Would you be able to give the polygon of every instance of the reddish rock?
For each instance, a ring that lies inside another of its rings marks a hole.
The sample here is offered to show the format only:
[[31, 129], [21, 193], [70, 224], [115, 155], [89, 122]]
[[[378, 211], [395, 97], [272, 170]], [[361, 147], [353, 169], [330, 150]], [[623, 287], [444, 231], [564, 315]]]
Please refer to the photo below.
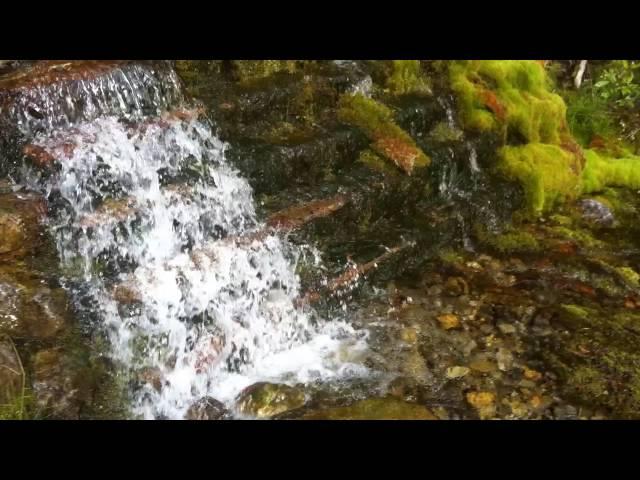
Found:
[[33, 252], [40, 242], [41, 238], [41, 222], [46, 212], [46, 203], [42, 197], [34, 193], [9, 193], [0, 195], [0, 262], [23, 257]]

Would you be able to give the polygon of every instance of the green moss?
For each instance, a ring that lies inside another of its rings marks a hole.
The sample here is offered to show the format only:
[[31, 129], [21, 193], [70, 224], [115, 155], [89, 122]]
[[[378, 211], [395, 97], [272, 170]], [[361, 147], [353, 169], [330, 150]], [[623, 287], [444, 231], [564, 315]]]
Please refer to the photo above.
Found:
[[464, 263], [464, 258], [461, 254], [454, 250], [450, 249], [444, 249], [438, 253], [438, 258], [446, 264], [457, 265]]
[[574, 316], [579, 318], [584, 319], [588, 318], [590, 314], [589, 310], [586, 309], [577, 305], [565, 304], [560, 306], [568, 313]]
[[566, 129], [566, 107], [561, 97], [551, 92], [551, 83], [543, 67], [539, 62], [530, 60], [474, 60], [468, 61], [451, 62], [449, 71], [451, 85], [458, 98], [465, 127], [482, 131], [505, 129], [517, 134], [528, 142], [559, 144]]
[[640, 275], [636, 271], [629, 267], [619, 267], [615, 270], [621, 278], [628, 284], [633, 287], [640, 287]]
[[463, 133], [462, 131], [452, 127], [446, 122], [439, 122], [429, 133], [429, 138], [434, 141], [440, 143], [455, 142], [460, 141], [463, 137]]
[[415, 143], [411, 137], [393, 121], [393, 113], [389, 108], [382, 104], [361, 94], [345, 94], [339, 100], [338, 118], [343, 122], [360, 128], [372, 142], [371, 147], [376, 153], [390, 160], [403, 170], [410, 175], [415, 167], [424, 167], [429, 165], [430, 159]]
[[373, 170], [386, 174], [386, 175], [397, 176], [399, 172], [395, 167], [390, 165], [386, 160], [371, 150], [366, 148], [365, 150], [361, 151], [357, 161], [364, 164]]
[[562, 238], [575, 241], [582, 247], [590, 249], [595, 248], [601, 248], [605, 246], [603, 242], [593, 237], [588, 231], [577, 228], [569, 228], [562, 226], [555, 226], [548, 229], [550, 232]]
[[629, 153], [623, 158], [613, 158], [592, 150], [585, 150], [584, 154], [586, 161], [585, 167], [582, 173], [581, 181], [581, 185], [583, 193], [597, 192], [602, 191], [608, 186], [624, 187], [636, 189], [640, 189], [640, 157]]
[[297, 62], [292, 60], [237, 60], [233, 62], [241, 82], [247, 82], [256, 79], [267, 77], [278, 72], [285, 72], [292, 73], [296, 71], [297, 67]]
[[422, 71], [420, 61], [416, 60], [392, 60], [392, 72], [387, 80], [386, 85], [389, 90], [392, 94], [407, 94], [411, 93], [418, 94], [430, 94], [431, 92], [428, 82]]
[[478, 224], [474, 224], [474, 230], [475, 236], [480, 243], [488, 246], [493, 249], [503, 253], [530, 252], [536, 252], [541, 250], [541, 246], [538, 240], [530, 233], [526, 231], [518, 231], [510, 229], [502, 233], [495, 233], [488, 231], [484, 225]]
[[372, 398], [357, 402], [352, 405], [344, 407], [336, 407], [305, 414], [303, 418], [308, 419], [349, 420], [433, 420], [438, 418], [422, 405], [408, 403], [392, 398]]
[[338, 115], [339, 119], [344, 122], [359, 127], [366, 135], [372, 139], [378, 138], [383, 135], [404, 136], [409, 136], [394, 123], [392, 110], [380, 103], [361, 94], [351, 95], [347, 94], [340, 97]]
[[579, 167], [573, 154], [555, 145], [536, 143], [530, 143], [522, 146], [506, 146], [500, 149], [499, 154], [502, 160], [498, 166], [498, 171], [508, 178], [517, 181], [522, 185], [525, 195], [527, 212], [533, 216], [537, 216], [563, 201], [576, 198], [580, 191]]
[[558, 214], [554, 214], [549, 216], [549, 220], [557, 224], [557, 225], [566, 226], [564, 227], [569, 226], [573, 224], [573, 220], [571, 217], [563, 215]]
[[277, 123], [267, 131], [259, 137], [270, 143], [277, 144], [294, 145], [306, 142], [313, 138], [313, 131], [308, 128], [296, 126], [288, 122], [285, 121]]
[[586, 366], [582, 366], [575, 369], [572, 374], [568, 379], [568, 383], [570, 387], [580, 392], [580, 394], [589, 397], [600, 397], [604, 395], [607, 389], [607, 384], [603, 374], [597, 369]]

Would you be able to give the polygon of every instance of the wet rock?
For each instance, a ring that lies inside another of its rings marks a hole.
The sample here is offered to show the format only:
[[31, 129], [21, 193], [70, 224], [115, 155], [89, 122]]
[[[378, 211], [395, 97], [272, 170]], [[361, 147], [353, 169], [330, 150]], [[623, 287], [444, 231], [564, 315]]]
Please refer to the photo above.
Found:
[[438, 315], [437, 319], [441, 327], [446, 330], [455, 329], [460, 327], [460, 322], [459, 318], [455, 315], [451, 314]]
[[432, 374], [426, 363], [425, 359], [417, 348], [412, 348], [405, 357], [400, 369], [402, 373], [416, 379], [418, 382], [423, 383], [429, 380], [432, 376]]
[[14, 347], [13, 343], [6, 337], [0, 337], [0, 405], [12, 404], [21, 393], [24, 378], [24, 374], [18, 354]]
[[422, 280], [422, 285], [427, 288], [435, 285], [439, 285], [443, 282], [443, 278], [442, 277], [439, 273], [430, 271], [425, 274]]
[[418, 332], [416, 328], [405, 328], [401, 330], [400, 335], [400, 339], [404, 342], [411, 345], [415, 344], [418, 340]]
[[513, 324], [505, 323], [498, 323], [498, 328], [502, 333], [507, 334], [513, 334], [517, 332], [516, 328]]
[[236, 401], [236, 408], [241, 414], [258, 418], [269, 418], [287, 411], [302, 407], [305, 403], [305, 396], [302, 390], [282, 384], [276, 384], [265, 382], [259, 382], [248, 387], [239, 394]]
[[17, 338], [30, 338], [41, 339], [52, 338], [65, 328], [68, 303], [66, 291], [60, 288], [50, 288], [42, 284], [40, 279], [21, 270], [14, 277], [0, 272], [0, 333], [5, 333]]
[[577, 418], [578, 411], [574, 406], [570, 405], [560, 405], [553, 408], [553, 414], [556, 419], [572, 419], [572, 420]]
[[229, 413], [224, 404], [211, 397], [204, 397], [196, 402], [190, 407], [185, 416], [185, 419], [190, 420], [219, 420], [224, 418]]
[[131, 283], [123, 283], [115, 286], [112, 292], [114, 299], [119, 303], [125, 305], [134, 305], [142, 303], [142, 295], [140, 291]]
[[406, 402], [390, 397], [385, 398], [375, 398], [363, 400], [349, 406], [332, 408], [308, 413], [303, 416], [302, 419], [321, 420], [434, 420], [439, 419], [430, 410], [421, 405]]
[[427, 290], [427, 294], [431, 296], [439, 296], [442, 292], [442, 286], [438, 285], [431, 285]]
[[475, 392], [470, 392], [466, 394], [466, 400], [472, 407], [476, 409], [481, 419], [487, 419], [493, 417], [496, 412], [496, 408], [495, 404], [496, 398], [494, 393], [483, 391], [477, 391]]
[[449, 277], [446, 282], [444, 286], [444, 291], [447, 295], [452, 296], [458, 296], [469, 293], [469, 288], [467, 283], [465, 279], [461, 277]]
[[156, 391], [160, 392], [162, 388], [163, 382], [163, 376], [162, 372], [159, 368], [155, 367], [146, 367], [137, 372], [137, 377], [140, 382], [148, 384], [152, 386]]
[[478, 346], [477, 342], [475, 340], [471, 339], [468, 343], [464, 345], [463, 349], [463, 353], [465, 356], [469, 356], [473, 350], [477, 348]]
[[523, 375], [526, 379], [534, 381], [538, 381], [542, 378], [542, 374], [539, 372], [535, 370], [529, 368], [525, 366], [524, 368], [523, 366]]
[[446, 377], [450, 379], [454, 379], [461, 378], [465, 376], [470, 372], [470, 368], [462, 366], [455, 366], [447, 368], [446, 373]]
[[536, 383], [531, 380], [526, 379], [522, 379], [518, 384], [520, 387], [528, 389], [532, 389], [536, 387]]
[[611, 227], [615, 225], [615, 217], [611, 209], [603, 203], [597, 200], [591, 199], [583, 199], [579, 204], [581, 209], [583, 218], [588, 222], [600, 226], [607, 227]]
[[389, 395], [409, 402], [414, 401], [418, 398], [419, 385], [415, 380], [409, 377], [397, 377], [388, 385], [387, 391]]
[[41, 230], [40, 223], [45, 212], [45, 205], [42, 197], [32, 193], [9, 193], [0, 195], [0, 241], [0, 262], [23, 257], [33, 252], [41, 242]]
[[511, 369], [514, 359], [513, 354], [508, 350], [504, 348], [499, 348], [497, 353], [496, 358], [498, 365], [499, 370], [504, 371]]
[[470, 362], [469, 366], [472, 370], [483, 373], [491, 373], [497, 371], [497, 366], [495, 362], [491, 360], [485, 355], [478, 355]]
[[83, 379], [87, 377], [87, 372], [80, 368], [74, 367], [66, 356], [58, 349], [48, 349], [36, 353], [33, 358], [32, 390], [37, 407], [47, 415], [57, 419], [78, 419], [82, 404], [86, 402], [89, 392]]
[[523, 418], [527, 416], [529, 412], [526, 404], [521, 401], [516, 399], [511, 401], [503, 400], [504, 405], [508, 405], [511, 410], [511, 415], [517, 418]]

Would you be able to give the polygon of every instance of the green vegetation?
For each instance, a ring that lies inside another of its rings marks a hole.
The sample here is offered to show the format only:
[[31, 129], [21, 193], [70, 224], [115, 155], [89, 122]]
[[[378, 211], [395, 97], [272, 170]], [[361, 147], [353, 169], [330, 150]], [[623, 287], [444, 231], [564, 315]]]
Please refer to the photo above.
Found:
[[411, 93], [418, 94], [430, 94], [431, 92], [428, 81], [422, 71], [420, 61], [416, 60], [392, 60], [392, 73], [387, 80], [387, 87], [392, 94], [407, 94]]
[[495, 233], [488, 231], [484, 225], [478, 223], [474, 225], [474, 232], [475, 236], [479, 242], [501, 253], [530, 252], [536, 252], [541, 249], [541, 245], [534, 235], [524, 230], [516, 230], [512, 228], [508, 228], [502, 233]]

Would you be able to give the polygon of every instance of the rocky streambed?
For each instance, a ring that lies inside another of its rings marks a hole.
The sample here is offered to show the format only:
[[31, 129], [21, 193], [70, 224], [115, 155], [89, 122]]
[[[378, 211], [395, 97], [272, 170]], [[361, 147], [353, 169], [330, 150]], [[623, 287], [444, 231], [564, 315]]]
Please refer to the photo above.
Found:
[[[610, 187], [570, 201], [537, 217], [515, 223], [513, 214], [521, 209], [526, 195], [518, 184], [494, 173], [496, 136], [466, 132], [459, 121], [457, 101], [429, 64], [421, 66], [429, 83], [407, 71], [395, 72], [383, 62], [210, 62], [175, 62], [186, 93], [200, 100], [220, 139], [227, 143], [226, 158], [252, 186], [258, 216], [304, 252], [295, 264], [301, 292], [321, 319], [340, 317], [366, 338], [366, 350], [345, 344], [331, 354], [336, 362], [360, 364], [367, 373], [304, 382], [261, 380], [241, 390], [231, 402], [205, 395], [186, 410], [185, 418], [201, 420], [236, 418], [318, 419], [582, 419], [633, 418], [639, 417], [640, 248], [638, 230], [640, 195], [632, 189]], [[20, 167], [36, 160], [16, 154], [11, 140], [3, 141], [5, 174], [0, 191], [0, 367], [1, 418], [131, 418], [132, 391], [167, 388], [161, 371], [150, 368], [124, 374], [109, 354], [109, 340], [92, 318], [93, 306], [79, 301], [77, 276], [59, 260], [48, 224], [52, 201], [44, 194], [28, 190], [21, 180]], [[376, 128], [350, 111], [343, 98], [356, 92], [372, 96], [385, 108], [372, 109]], [[121, 289], [120, 303], [136, 306], [135, 292]], [[104, 207], [111, 218], [123, 209]]]

